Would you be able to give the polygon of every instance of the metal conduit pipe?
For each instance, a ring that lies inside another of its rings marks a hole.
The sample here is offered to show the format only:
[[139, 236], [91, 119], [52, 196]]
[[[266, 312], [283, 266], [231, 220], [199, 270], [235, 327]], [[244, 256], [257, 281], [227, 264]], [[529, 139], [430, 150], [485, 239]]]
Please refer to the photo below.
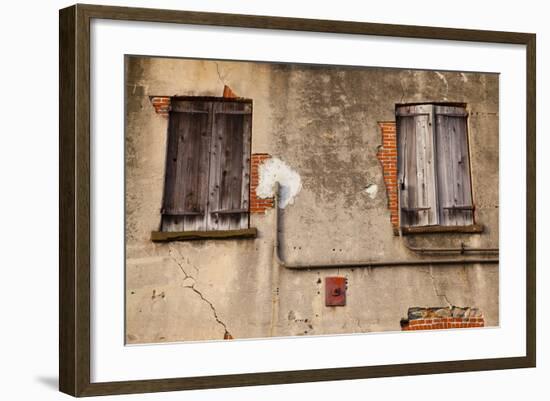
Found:
[[439, 265], [476, 264], [499, 264], [499, 258], [471, 258], [449, 259], [433, 259], [411, 260], [396, 260], [374, 261], [358, 261], [346, 263], [300, 263], [288, 264], [279, 256], [279, 210], [278, 206], [279, 200], [279, 183], [275, 183], [274, 192], [275, 223], [274, 244], [274, 260], [280, 266], [289, 269], [299, 270], [320, 269], [343, 268], [361, 268], [376, 267], [399, 266]]
[[463, 243], [461, 247], [449, 248], [442, 248], [420, 247], [416, 247], [409, 244], [407, 240], [404, 239], [404, 245], [410, 250], [414, 252], [423, 253], [453, 253], [455, 252], [463, 254], [466, 253], [494, 253], [499, 254], [499, 248], [472, 248], [464, 246]]

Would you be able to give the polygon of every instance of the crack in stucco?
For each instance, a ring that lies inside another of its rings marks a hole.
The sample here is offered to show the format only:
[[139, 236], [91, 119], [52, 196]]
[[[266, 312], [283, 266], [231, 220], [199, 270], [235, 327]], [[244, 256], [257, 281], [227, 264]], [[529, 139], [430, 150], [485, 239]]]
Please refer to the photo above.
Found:
[[448, 305], [449, 307], [453, 307], [453, 305], [448, 298], [445, 293], [440, 293], [437, 287], [433, 273], [432, 267], [430, 267], [429, 270], [422, 270], [420, 271], [429, 275], [431, 280], [433, 289], [436, 296], [443, 299]]
[[444, 99], [446, 100], [448, 95], [449, 89], [449, 85], [447, 80], [445, 76], [441, 73], [437, 71], [434, 71], [444, 84], [445, 86], [445, 90]]
[[222, 77], [220, 72], [219, 65], [216, 61], [215, 63], [216, 69], [219, 81], [220, 81], [222, 85], [225, 85], [224, 79]]
[[186, 288], [190, 289], [198, 295], [201, 299], [203, 301], [208, 304], [213, 313], [213, 316], [217, 323], [223, 327], [225, 332], [224, 335], [225, 336], [231, 335], [230, 334], [225, 323], [221, 320], [220, 319], [217, 313], [217, 311], [212, 302], [205, 298], [201, 291], [200, 291], [195, 288], [195, 284], [193, 284], [189, 286], [184, 286], [184, 288]]
[[402, 72], [399, 76], [399, 82], [401, 90], [401, 98], [399, 103], [402, 105], [407, 97], [407, 94], [408, 88], [405, 87], [405, 83], [410, 81], [413, 74], [411, 71], [402, 71]]
[[403, 84], [403, 82], [401, 79], [399, 80], [402, 92], [402, 94], [400, 102], [402, 104], [404, 100], [405, 96], [405, 88]]
[[189, 258], [186, 258], [186, 260], [187, 264], [191, 266], [196, 272], [198, 275], [199, 271], [198, 267], [189, 260]]
[[[227, 328], [227, 325], [219, 318], [218, 313], [212, 302], [205, 297], [196, 287], [195, 289], [196, 281], [195, 277], [188, 273], [184, 268], [181, 262], [173, 254], [173, 250], [171, 246], [169, 246], [168, 249], [169, 254], [173, 261], [177, 264], [184, 276], [184, 280], [190, 279], [193, 280], [193, 284], [183, 286], [183, 287], [191, 290], [200, 297], [202, 301], [206, 303], [210, 308], [212, 310], [213, 316], [216, 322], [223, 327], [224, 331], [224, 338], [232, 337], [230, 333]], [[198, 272], [198, 268], [190, 263], [189, 259], [187, 259], [188, 264], [192, 265]], [[184, 259], [179, 250], [176, 250], [180, 257], [180, 258]]]
[[[168, 249], [169, 254], [173, 261], [177, 264], [184, 276], [184, 279], [192, 279], [195, 283], [196, 281], [195, 277], [188, 273], [187, 272], [184, 268], [182, 264], [173, 254], [173, 250], [171, 246], [169, 246]], [[177, 252], [182, 259], [183, 259], [182, 255], [181, 255], [178, 250]], [[188, 263], [189, 265], [189, 261], [188, 259]]]

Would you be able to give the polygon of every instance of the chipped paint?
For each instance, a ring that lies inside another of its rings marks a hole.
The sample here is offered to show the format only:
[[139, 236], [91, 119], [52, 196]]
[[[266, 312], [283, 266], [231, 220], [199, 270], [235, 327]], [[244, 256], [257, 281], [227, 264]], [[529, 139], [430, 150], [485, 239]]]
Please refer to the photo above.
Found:
[[378, 190], [378, 186], [375, 184], [369, 184], [365, 189], [365, 191], [371, 199], [373, 199], [377, 196]]
[[256, 190], [256, 195], [260, 198], [270, 198], [274, 196], [274, 185], [278, 182], [280, 186], [279, 195], [279, 207], [284, 209], [288, 204], [293, 204], [295, 199], [302, 187], [301, 177], [296, 171], [292, 169], [283, 161], [277, 158], [271, 158], [263, 163], [259, 169], [259, 184]]

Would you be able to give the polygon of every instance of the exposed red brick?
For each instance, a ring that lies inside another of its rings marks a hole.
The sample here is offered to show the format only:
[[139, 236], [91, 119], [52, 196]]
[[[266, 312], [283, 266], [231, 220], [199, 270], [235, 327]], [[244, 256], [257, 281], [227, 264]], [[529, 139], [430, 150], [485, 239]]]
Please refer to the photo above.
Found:
[[401, 327], [403, 331], [431, 330], [484, 327], [485, 323], [484, 318], [478, 309], [474, 308], [462, 308], [458, 307], [446, 308], [439, 308], [410, 308], [408, 312], [408, 319], [401, 319]]
[[267, 209], [274, 208], [274, 198], [265, 198], [267, 199], [258, 198], [256, 194], [256, 189], [259, 184], [259, 168], [262, 163], [266, 160], [270, 159], [271, 155], [264, 153], [256, 153], [251, 155], [251, 172], [250, 195], [250, 213], [258, 214], [265, 213]]
[[226, 98], [238, 98], [238, 97], [229, 86], [225, 85], [224, 86], [223, 93], [223, 97]]
[[382, 166], [384, 182], [385, 183], [388, 200], [388, 208], [390, 212], [390, 221], [393, 227], [394, 233], [398, 233], [399, 227], [399, 209], [397, 196], [398, 192], [397, 181], [397, 143], [396, 126], [395, 122], [378, 122], [381, 131], [382, 141], [382, 145], [378, 148], [377, 157]]
[[151, 101], [156, 113], [164, 117], [168, 117], [171, 109], [171, 98], [166, 96], [155, 96], [150, 98]]

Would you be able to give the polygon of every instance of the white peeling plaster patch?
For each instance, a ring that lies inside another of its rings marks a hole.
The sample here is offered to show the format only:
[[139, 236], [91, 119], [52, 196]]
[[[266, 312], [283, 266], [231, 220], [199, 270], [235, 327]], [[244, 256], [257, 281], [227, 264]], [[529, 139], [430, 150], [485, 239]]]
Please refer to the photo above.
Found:
[[375, 184], [369, 184], [365, 189], [365, 191], [371, 199], [374, 199], [376, 197], [378, 190], [378, 186]]
[[468, 82], [468, 78], [467, 77], [464, 73], [460, 73], [461, 77], [462, 77], [462, 81], [464, 82]]
[[256, 189], [256, 195], [260, 198], [269, 198], [274, 196], [274, 186], [277, 181], [280, 185], [279, 194], [279, 207], [284, 208], [289, 204], [293, 203], [295, 198], [302, 188], [302, 184], [300, 175], [289, 167], [285, 162], [277, 158], [270, 158], [260, 165], [259, 170], [259, 184]]

